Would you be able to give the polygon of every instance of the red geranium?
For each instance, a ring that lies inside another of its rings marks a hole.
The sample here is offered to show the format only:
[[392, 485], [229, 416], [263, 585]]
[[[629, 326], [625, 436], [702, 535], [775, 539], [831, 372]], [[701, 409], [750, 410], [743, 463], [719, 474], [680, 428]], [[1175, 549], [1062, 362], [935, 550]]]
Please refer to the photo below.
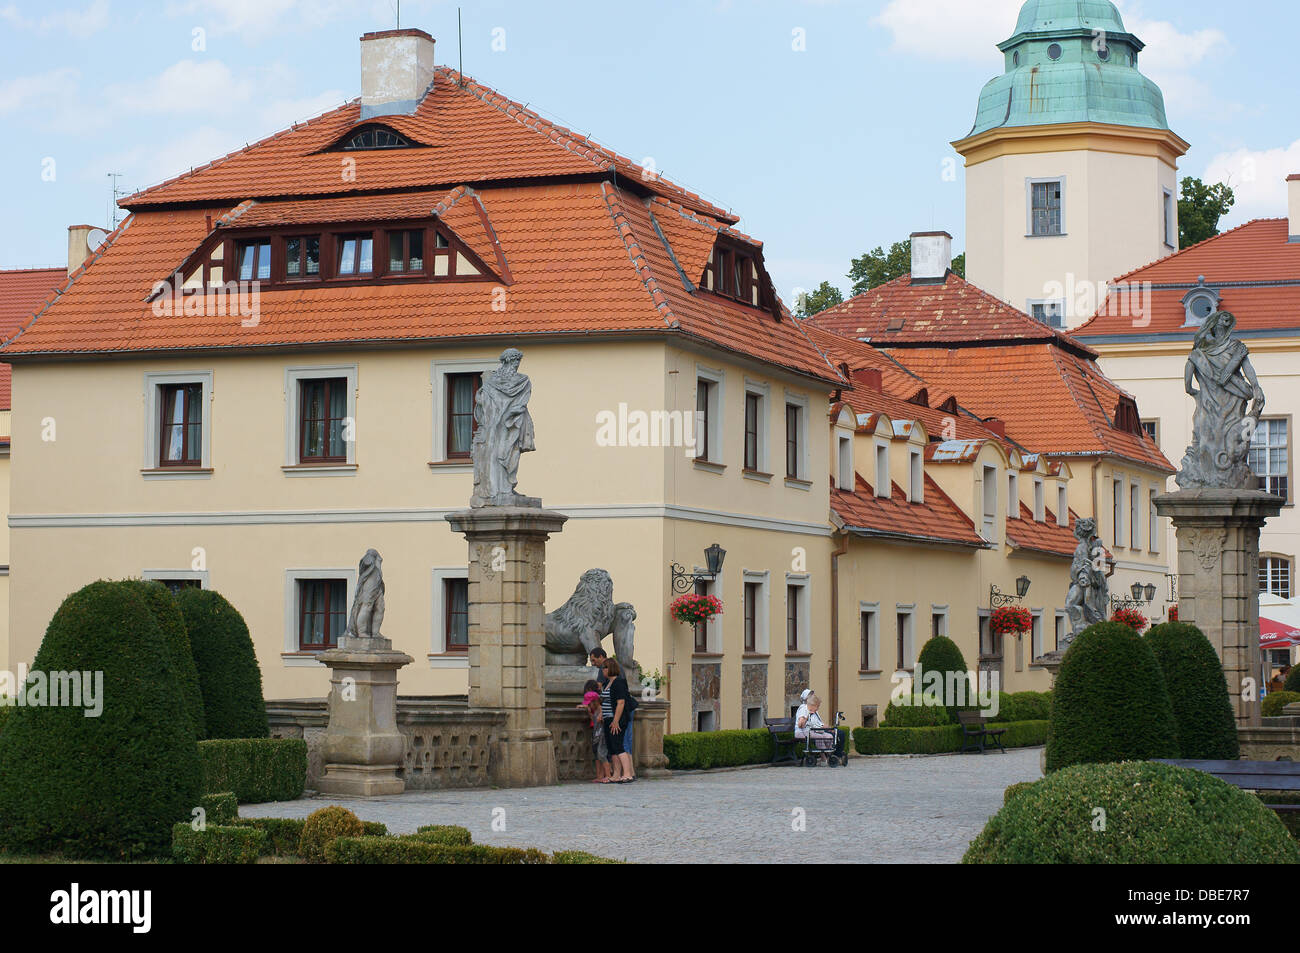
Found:
[[1176, 622], [1179, 620], [1178, 613], [1178, 605], [1174, 604], [1169, 607], [1168, 614], [1168, 621], [1172, 622]]
[[670, 613], [677, 621], [693, 625], [705, 622], [716, 614], [721, 614], [723, 610], [723, 603], [715, 596], [689, 593], [676, 597], [669, 606]]
[[1148, 619], [1135, 609], [1125, 607], [1116, 609], [1111, 617], [1111, 621], [1127, 625], [1139, 633], [1148, 626]]
[[1029, 609], [1017, 606], [1005, 606], [994, 609], [989, 620], [989, 628], [992, 633], [1002, 635], [1014, 633], [1018, 635], [1031, 629], [1033, 625], [1033, 616]]

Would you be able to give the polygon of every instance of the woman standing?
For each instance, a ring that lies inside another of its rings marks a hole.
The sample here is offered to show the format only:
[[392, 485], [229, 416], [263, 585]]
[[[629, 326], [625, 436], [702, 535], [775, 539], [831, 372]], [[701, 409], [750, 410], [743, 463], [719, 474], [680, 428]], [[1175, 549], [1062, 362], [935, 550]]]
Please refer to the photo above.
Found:
[[[607, 658], [601, 668], [608, 680], [602, 692], [602, 711], [609, 711], [607, 718], [608, 745], [613, 769], [612, 783], [629, 783], [635, 780], [633, 760], [633, 740], [632, 719], [638, 704], [629, 689], [626, 678], [622, 674], [620, 665], [615, 659]], [[609, 701], [609, 708], [604, 708], [606, 697]]]

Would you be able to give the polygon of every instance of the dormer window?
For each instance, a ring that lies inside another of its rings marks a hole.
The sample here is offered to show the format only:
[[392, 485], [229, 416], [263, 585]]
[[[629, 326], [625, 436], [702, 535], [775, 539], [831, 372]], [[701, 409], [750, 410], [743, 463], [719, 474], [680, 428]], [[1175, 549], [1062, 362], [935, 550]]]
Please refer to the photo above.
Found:
[[764, 298], [757, 258], [751, 251], [718, 242], [715, 246], [713, 255], [704, 270], [700, 286], [704, 289], [754, 307], [762, 307]]
[[238, 276], [240, 281], [269, 280], [271, 275], [271, 245], [269, 239], [257, 239], [237, 243], [237, 258]]
[[1204, 276], [1199, 276], [1197, 285], [1181, 299], [1185, 309], [1185, 320], [1184, 327], [1200, 327], [1209, 316], [1219, 310], [1220, 295], [1217, 289], [1206, 285]]
[[411, 146], [410, 141], [400, 134], [390, 128], [382, 126], [368, 126], [356, 132], [343, 144], [343, 149], [350, 151], [380, 150], [385, 149], [406, 148]]
[[373, 236], [369, 233], [339, 236], [337, 241], [339, 250], [337, 274], [341, 277], [367, 275], [373, 273]]
[[320, 235], [294, 236], [285, 239], [285, 257], [286, 279], [311, 278], [319, 277], [320, 271]]

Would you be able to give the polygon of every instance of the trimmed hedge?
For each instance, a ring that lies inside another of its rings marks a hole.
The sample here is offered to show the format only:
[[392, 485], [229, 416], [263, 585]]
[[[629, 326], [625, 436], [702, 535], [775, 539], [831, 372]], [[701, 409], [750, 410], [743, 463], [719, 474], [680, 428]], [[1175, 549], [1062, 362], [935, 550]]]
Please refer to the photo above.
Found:
[[[1130, 761], [1116, 764], [1080, 764], [1059, 769], [1009, 799], [971, 844], [962, 863], [1179, 864], [1233, 863], [1300, 863], [1300, 849], [1279, 820], [1259, 799], [1204, 772], [1159, 763]], [[1095, 826], [1104, 819], [1104, 830]]]
[[947, 708], [941, 705], [926, 704], [923, 694], [915, 694], [911, 696], [902, 696], [898, 701], [891, 698], [880, 727], [889, 728], [910, 728], [944, 726], [954, 724], [954, 719]]
[[286, 856], [297, 855], [305, 819], [297, 818], [279, 818], [260, 817], [256, 818], [239, 818], [234, 822], [235, 826], [255, 828], [263, 832], [266, 837], [265, 851], [276, 856]]
[[52, 618], [32, 666], [32, 672], [102, 672], [102, 711], [98, 717], [86, 717], [83, 706], [24, 706], [12, 710], [0, 739], [0, 846], [21, 853], [59, 852], [68, 856], [119, 859], [166, 855], [171, 849], [171, 824], [189, 819], [201, 793], [199, 755], [165, 639], [144, 597], [132, 586], [98, 580], [67, 597]]
[[178, 864], [251, 864], [256, 862], [257, 857], [267, 852], [267, 836], [264, 831], [242, 825], [236, 826], [208, 825], [202, 830], [195, 831], [189, 823], [178, 823], [173, 826], [172, 843], [172, 855]]
[[292, 800], [301, 796], [305, 788], [307, 769], [307, 745], [303, 739], [283, 739], [257, 738], [210, 740], [199, 742], [198, 749], [202, 764], [202, 787], [206, 793], [233, 792], [240, 803]]
[[462, 826], [452, 825], [426, 825], [418, 828], [416, 834], [406, 835], [406, 837], [421, 840], [428, 843], [442, 844], [452, 846], [472, 844], [472, 837], [470, 831]]
[[1300, 692], [1294, 691], [1284, 691], [1268, 694], [1263, 700], [1261, 708], [1262, 715], [1266, 717], [1285, 717], [1286, 713], [1282, 710], [1286, 705], [1296, 702], [1300, 702]]
[[999, 693], [999, 711], [996, 717], [997, 721], [1013, 722], [1026, 721], [1049, 720], [1051, 715], [1052, 692], [1021, 691], [1013, 693]]
[[262, 692], [262, 679], [253, 644], [246, 624], [240, 613], [216, 591], [185, 587], [177, 594], [176, 601], [185, 620], [203, 699], [207, 739], [266, 738], [269, 732]]
[[221, 825], [233, 824], [238, 818], [237, 800], [234, 794], [229, 792], [203, 794], [199, 800], [199, 805], [204, 811], [205, 823]]
[[702, 769], [770, 762], [773, 756], [773, 742], [767, 728], [758, 729], [725, 730], [664, 735], [663, 749], [670, 768], [676, 770]]
[[186, 716], [190, 722], [197, 740], [205, 738], [205, 720], [203, 698], [184, 617], [172, 592], [160, 582], [137, 579], [122, 580], [122, 584], [133, 588], [143, 596], [163, 634], [173, 667], [181, 685]]
[[1235, 717], [1221, 663], [1213, 646], [1197, 627], [1189, 623], [1170, 622], [1153, 626], [1143, 638], [1151, 647], [1163, 674], [1170, 698], [1176, 725], [1178, 749], [1184, 759], [1235, 760], [1240, 755]]
[[[1263, 804], [1300, 805], [1300, 792], [1255, 792], [1255, 794]], [[1300, 811], [1286, 811], [1284, 812], [1274, 812], [1293, 837], [1300, 843]]]
[[1016, 797], [1028, 790], [1035, 782], [1018, 782], [1007, 787], [1004, 791], [1004, 805], [1009, 802], [1012, 798]]
[[[957, 752], [961, 746], [961, 732], [958, 724], [929, 727], [901, 728], [856, 728], [851, 732], [855, 750], [861, 755], [894, 754], [932, 754]], [[990, 723], [990, 727], [1007, 729], [1001, 740], [1006, 748], [1042, 745], [1047, 739], [1049, 723], [1041, 720], [1009, 723]]]
[[553, 854], [551, 860], [552, 864], [624, 864], [625, 861], [602, 857], [582, 851], [561, 851]]
[[473, 844], [465, 845], [440, 844], [409, 837], [340, 837], [324, 847], [326, 862], [333, 864], [547, 864], [552, 861], [547, 854], [534, 848], [499, 847]]
[[[931, 684], [931, 672], [939, 673], [943, 678], [936, 688], [940, 693], [950, 721], [956, 723], [958, 710], [973, 708], [975, 702], [965, 659], [956, 643], [946, 636], [933, 636], [925, 642], [916, 660], [916, 669], [922, 674], [919, 686], [923, 694], [927, 694]], [[949, 686], [949, 673], [955, 673], [954, 685]]]
[[1177, 728], [1165, 680], [1151, 646], [1126, 624], [1102, 621], [1087, 628], [1071, 643], [1063, 658], [1055, 685], [1046, 755], [1046, 768], [1049, 773], [1074, 764], [1178, 758]]
[[339, 837], [364, 837], [364, 828], [362, 823], [353, 812], [340, 806], [332, 805], [317, 810], [310, 814], [304, 823], [298, 850], [299, 855], [309, 863], [325, 863], [325, 848]]

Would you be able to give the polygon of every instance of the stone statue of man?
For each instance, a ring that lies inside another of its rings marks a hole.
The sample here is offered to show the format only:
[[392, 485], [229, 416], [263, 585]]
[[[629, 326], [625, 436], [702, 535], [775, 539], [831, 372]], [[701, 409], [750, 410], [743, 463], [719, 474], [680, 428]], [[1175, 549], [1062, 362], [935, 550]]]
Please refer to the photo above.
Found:
[[1075, 524], [1075, 536], [1079, 542], [1072, 559], [1071, 568], [1071, 583], [1066, 600], [1066, 612], [1070, 622], [1070, 630], [1061, 641], [1067, 645], [1082, 631], [1095, 623], [1105, 621], [1108, 607], [1108, 586], [1105, 574], [1098, 567], [1102, 553], [1100, 541], [1096, 534], [1095, 520], [1091, 518], [1078, 518]]
[[1245, 344], [1231, 336], [1237, 319], [1229, 312], [1219, 311], [1207, 317], [1196, 335], [1193, 349], [1185, 365], [1185, 390], [1196, 400], [1192, 444], [1188, 447], [1176, 480], [1182, 489], [1205, 488], [1254, 489], [1259, 483], [1249, 464], [1249, 450], [1265, 400]]
[[531, 394], [531, 381], [518, 370], [523, 355], [518, 349], [508, 348], [501, 354], [499, 367], [484, 377], [476, 396], [473, 414], [476, 427], [471, 444], [474, 479], [471, 507], [496, 506], [540, 506], [539, 499], [515, 493], [520, 454], [535, 450], [533, 422], [527, 407]]
[[382, 558], [376, 549], [371, 548], [366, 551], [359, 564], [358, 577], [353, 603], [350, 612], [346, 636], [355, 639], [382, 639], [381, 628], [385, 610], [384, 594], [385, 588], [382, 572]]

